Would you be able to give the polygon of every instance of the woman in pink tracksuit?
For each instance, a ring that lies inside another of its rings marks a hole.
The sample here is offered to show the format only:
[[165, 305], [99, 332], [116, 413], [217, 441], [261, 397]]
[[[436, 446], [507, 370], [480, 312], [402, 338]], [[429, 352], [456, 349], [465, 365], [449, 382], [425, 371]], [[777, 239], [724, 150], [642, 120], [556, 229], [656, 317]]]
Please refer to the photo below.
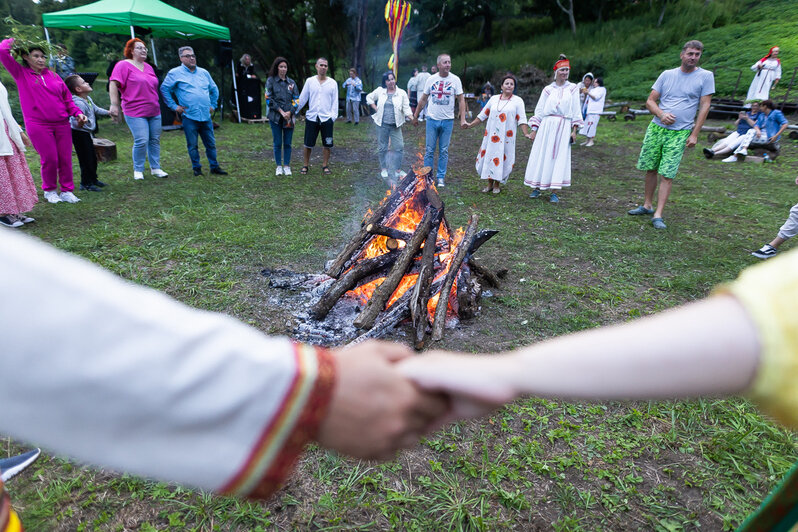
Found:
[[[13, 59], [11, 52], [14, 39], [10, 38], [0, 42], [0, 60], [16, 82], [27, 133], [40, 156], [42, 184], [45, 199], [52, 204], [61, 201], [75, 203], [80, 200], [73, 194], [72, 147], [71, 129], [68, 116], [76, 116], [81, 123], [87, 119], [74, 103], [70, 92], [60, 77], [47, 68], [47, 58], [42, 49], [34, 48], [22, 55], [24, 66]], [[59, 183], [61, 192], [56, 192]]]

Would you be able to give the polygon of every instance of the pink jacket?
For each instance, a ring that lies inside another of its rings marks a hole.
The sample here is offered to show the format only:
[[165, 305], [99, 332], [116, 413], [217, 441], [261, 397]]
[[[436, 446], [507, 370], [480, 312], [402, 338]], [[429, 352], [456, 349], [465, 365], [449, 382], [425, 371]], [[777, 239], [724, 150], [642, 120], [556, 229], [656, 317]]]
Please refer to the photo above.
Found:
[[57, 74], [46, 68], [40, 74], [36, 74], [32, 69], [17, 62], [12, 56], [11, 49], [14, 39], [10, 38], [0, 42], [0, 60], [14, 79], [18, 89], [21, 108], [26, 121], [32, 121], [42, 123], [53, 123], [66, 122], [69, 116], [76, 116], [81, 113], [80, 109], [74, 104], [71, 93], [63, 81]]

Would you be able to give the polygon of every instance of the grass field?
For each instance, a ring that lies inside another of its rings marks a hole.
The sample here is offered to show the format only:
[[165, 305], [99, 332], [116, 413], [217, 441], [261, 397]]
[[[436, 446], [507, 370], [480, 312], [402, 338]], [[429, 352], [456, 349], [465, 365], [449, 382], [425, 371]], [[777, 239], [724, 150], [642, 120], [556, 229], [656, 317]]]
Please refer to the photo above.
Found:
[[[49, 454], [8, 486], [28, 530], [387, 530], [731, 530], [753, 510], [798, 456], [798, 437], [766, 420], [746, 400], [705, 399], [693, 401], [578, 403], [528, 399], [515, 402], [486, 419], [453, 424], [385, 465], [351, 460], [312, 447], [285, 488], [266, 503], [246, 502], [77, 465]], [[595, 148], [573, 148], [574, 185], [557, 205], [531, 200], [521, 182], [529, 148], [525, 138], [518, 142], [518, 167], [501, 195], [483, 195], [472, 164], [483, 132], [478, 128], [454, 133], [447, 186], [441, 191], [451, 223], [463, 225], [472, 211], [480, 213], [480, 226], [502, 231], [479, 251], [485, 264], [510, 268], [505, 284], [484, 300], [480, 316], [447, 333], [441, 347], [472, 352], [506, 350], [568, 332], [629, 320], [706, 296], [712, 288], [757, 261], [748, 254], [772, 238], [798, 196], [795, 141], [785, 140], [782, 156], [773, 165], [731, 164], [705, 160], [698, 149], [687, 151], [666, 213], [667, 231], [655, 231], [648, 222], [624, 213], [642, 199], [641, 174], [634, 166], [647, 119], [600, 123]], [[102, 121], [100, 133], [118, 143], [119, 160], [101, 165], [100, 178], [111, 185], [100, 193], [81, 192], [79, 205], [39, 203], [32, 214], [38, 221], [24, 231], [59, 248], [82, 256], [129, 280], [161, 290], [192, 306], [228, 313], [270, 334], [290, 334], [291, 312], [272, 302], [279, 296], [258, 273], [266, 267], [318, 273], [344, 243], [366, 209], [384, 195], [387, 186], [378, 176], [372, 126], [337, 124], [331, 177], [323, 177], [315, 153], [310, 175], [299, 176], [296, 152], [293, 178], [274, 177], [270, 134], [265, 126], [224, 124], [217, 134], [220, 162], [231, 176], [193, 177], [181, 132], [164, 132], [162, 165], [171, 178], [132, 181], [129, 130]], [[405, 127], [405, 161], [414, 161], [423, 131]], [[3, 440], [3, 456], [21, 450], [20, 443]], [[92, 334], [75, 322], [69, 334]], [[299, 123], [294, 145], [300, 145], [303, 125]], [[37, 171], [37, 155], [29, 153], [32, 170]]]

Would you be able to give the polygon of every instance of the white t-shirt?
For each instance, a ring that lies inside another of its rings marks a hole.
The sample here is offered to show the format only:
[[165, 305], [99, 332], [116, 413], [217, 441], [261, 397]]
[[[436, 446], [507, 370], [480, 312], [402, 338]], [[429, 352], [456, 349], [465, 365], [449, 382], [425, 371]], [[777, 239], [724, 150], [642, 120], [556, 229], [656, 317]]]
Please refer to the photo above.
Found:
[[337, 83], [334, 79], [327, 77], [324, 83], [320, 83], [317, 76], [312, 76], [306, 80], [300, 95], [297, 106], [297, 112], [303, 108], [305, 104], [308, 104], [308, 110], [306, 113], [306, 119], [315, 122], [317, 119], [322, 122], [329, 120], [336, 120], [338, 116], [338, 87]]
[[421, 95], [423, 92], [427, 81], [430, 77], [432, 75], [428, 72], [423, 71], [418, 73], [416, 77], [417, 79], [415, 89], [417, 93], [417, 97], [420, 99]]
[[587, 105], [586, 114], [600, 114], [604, 108], [606, 96], [606, 88], [599, 86], [600, 87], [591, 88], [586, 96]]
[[463, 90], [461, 81], [459, 77], [453, 74], [449, 73], [446, 77], [442, 77], [438, 74], [431, 75], [427, 81], [424, 88], [424, 92], [428, 97], [428, 105], [426, 111], [427, 117], [436, 120], [449, 120], [454, 119], [454, 109], [456, 96], [463, 94]]

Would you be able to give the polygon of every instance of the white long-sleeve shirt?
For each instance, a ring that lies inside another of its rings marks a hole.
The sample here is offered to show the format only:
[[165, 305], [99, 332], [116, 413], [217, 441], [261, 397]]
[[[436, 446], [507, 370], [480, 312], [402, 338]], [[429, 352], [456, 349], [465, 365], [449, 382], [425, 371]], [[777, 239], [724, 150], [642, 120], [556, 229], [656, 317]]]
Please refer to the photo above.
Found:
[[0, 228], [0, 301], [24, 304], [26, 312], [8, 312], [0, 322], [0, 375], [4, 376], [0, 392], [0, 433], [62, 453], [81, 461], [149, 477], [220, 492], [264, 497], [277, 488], [324, 416], [335, 378], [335, 366], [328, 352], [266, 335], [229, 317], [187, 307], [158, 292], [129, 283], [81, 259], [59, 251], [32, 238]]
[[320, 83], [317, 76], [312, 76], [306, 80], [300, 95], [297, 107], [297, 113], [308, 103], [308, 110], [306, 113], [306, 119], [312, 121], [319, 121], [324, 122], [331, 119], [336, 120], [338, 116], [338, 86], [336, 81], [329, 77], [325, 79], [324, 83]]

